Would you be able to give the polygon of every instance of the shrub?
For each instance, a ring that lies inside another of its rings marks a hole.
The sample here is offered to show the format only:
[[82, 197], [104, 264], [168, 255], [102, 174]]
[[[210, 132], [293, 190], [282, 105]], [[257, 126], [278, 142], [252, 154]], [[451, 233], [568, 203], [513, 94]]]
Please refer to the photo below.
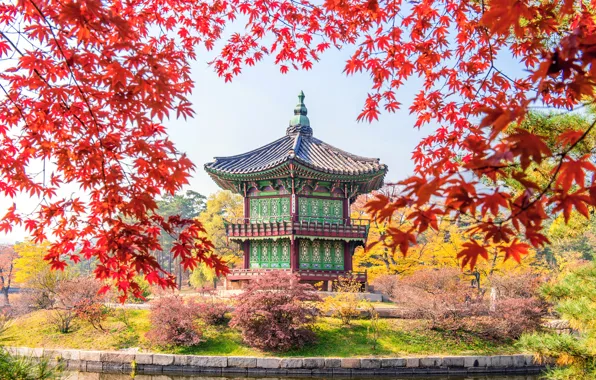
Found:
[[55, 292], [52, 296], [53, 301], [53, 305], [48, 318], [49, 322], [56, 327], [59, 332], [63, 333], [67, 333], [71, 330], [78, 312], [78, 307], [85, 305], [97, 308], [103, 305], [104, 297], [98, 293], [101, 287], [100, 282], [91, 277], [81, 277], [61, 281], [56, 285]]
[[397, 275], [381, 275], [373, 280], [372, 283], [374, 289], [379, 291], [393, 301], [398, 295], [399, 290], [400, 291], [398, 283], [399, 283], [399, 279]]
[[334, 284], [337, 293], [332, 296], [326, 297], [321, 308], [333, 317], [340, 319], [342, 323], [342, 325], [347, 326], [351, 325], [352, 320], [356, 318], [360, 315], [359, 304], [360, 306], [360, 300], [358, 293], [361, 288], [361, 284], [356, 279], [349, 275], [344, 276], [340, 276]]
[[168, 346], [172, 345], [185, 346], [190, 346], [195, 345], [201, 342], [202, 333], [196, 323], [197, 311], [193, 302], [187, 304], [181, 296], [170, 296], [156, 299], [151, 302], [150, 316], [151, 328], [147, 334], [147, 337], [151, 343], [160, 346]]
[[193, 307], [196, 313], [196, 316], [206, 324], [209, 325], [225, 325], [228, 321], [226, 314], [228, 310], [228, 306], [227, 304], [212, 297], [212, 299], [202, 298], [190, 301], [194, 303]]
[[453, 320], [457, 321], [466, 316], [471, 314], [477, 300], [474, 290], [461, 281], [459, 270], [454, 268], [444, 268], [440, 269], [431, 269], [419, 271], [409, 276], [401, 278], [398, 283], [400, 292], [395, 299], [404, 309], [404, 317], [427, 319], [431, 321], [434, 328], [453, 329], [457, 330], [459, 326], [451, 326]]
[[242, 295], [237, 297], [238, 302], [231, 321], [230, 326], [241, 329], [244, 342], [254, 347], [265, 350], [286, 351], [293, 348], [300, 348], [306, 344], [314, 341], [315, 337], [312, 329], [312, 325], [318, 315], [318, 310], [314, 302], [319, 301], [319, 296], [314, 293], [314, 289], [311, 285], [299, 283], [299, 279], [296, 275], [283, 271], [273, 271], [250, 282]]
[[98, 330], [105, 331], [101, 323], [106, 320], [106, 319], [109, 314], [109, 309], [103, 304], [90, 299], [83, 299], [74, 304], [74, 310], [76, 315], [80, 320], [88, 322], [94, 329]]
[[482, 292], [478, 292], [460, 279], [460, 271], [454, 268], [420, 271], [399, 280], [398, 284], [400, 291], [396, 300], [404, 310], [404, 317], [426, 319], [431, 322], [431, 328], [450, 331], [465, 331], [484, 337], [498, 340], [518, 338], [522, 333], [534, 331], [539, 328], [547, 306], [534, 295], [538, 279], [531, 275], [500, 276], [494, 279], [493, 286], [497, 287], [500, 298], [492, 300]]

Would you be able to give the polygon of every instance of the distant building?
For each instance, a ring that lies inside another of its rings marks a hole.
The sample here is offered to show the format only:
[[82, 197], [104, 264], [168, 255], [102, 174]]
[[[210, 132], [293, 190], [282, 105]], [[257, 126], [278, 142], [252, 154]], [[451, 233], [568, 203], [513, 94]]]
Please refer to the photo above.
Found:
[[[376, 159], [357, 156], [334, 147], [314, 137], [304, 102], [305, 95], [300, 91], [299, 100], [284, 136], [271, 143], [246, 153], [228, 157], [216, 157], [215, 161], [205, 165], [205, 169], [220, 187], [241, 194], [244, 198], [244, 219], [226, 221], [226, 231], [229, 239], [240, 243], [244, 252], [243, 269], [233, 269], [227, 278], [232, 287], [240, 287], [243, 282], [270, 270], [290, 270], [298, 274], [302, 280], [308, 282], [331, 281], [352, 270], [352, 257], [355, 247], [364, 244], [368, 235], [369, 221], [350, 219], [350, 205], [358, 195], [380, 189], [388, 167]], [[360, 281], [366, 282], [366, 274], [356, 274]]]

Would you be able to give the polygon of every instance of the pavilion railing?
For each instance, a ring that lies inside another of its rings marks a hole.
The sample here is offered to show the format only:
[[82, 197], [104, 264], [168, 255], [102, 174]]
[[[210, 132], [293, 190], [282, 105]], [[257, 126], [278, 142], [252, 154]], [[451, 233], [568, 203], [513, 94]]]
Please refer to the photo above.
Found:
[[297, 235], [350, 238], [366, 239], [371, 221], [367, 219], [339, 218], [302, 218], [298, 221], [286, 220], [275, 220], [271, 218], [264, 219], [242, 218], [224, 222], [228, 237], [232, 238], [237, 237], [266, 237], [270, 236]]
[[301, 269], [294, 270], [290, 269], [261, 268], [245, 269], [239, 268], [241, 269], [231, 269], [227, 276], [230, 279], [248, 279], [263, 275], [270, 272], [277, 271], [292, 272], [296, 274], [300, 277], [309, 278], [309, 277], [336, 279], [340, 276], [350, 275], [359, 282], [366, 282], [367, 278], [367, 272], [351, 272], [332, 270], [323, 270]]

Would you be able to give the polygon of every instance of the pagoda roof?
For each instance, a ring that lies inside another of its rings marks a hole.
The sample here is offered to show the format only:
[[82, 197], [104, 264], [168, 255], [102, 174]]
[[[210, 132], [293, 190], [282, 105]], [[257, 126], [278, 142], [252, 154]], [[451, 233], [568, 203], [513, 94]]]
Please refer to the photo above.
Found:
[[268, 144], [248, 152], [234, 156], [222, 157], [216, 157], [214, 162], [206, 163], [205, 168], [219, 184], [223, 186], [220, 176], [231, 177], [244, 177], [258, 173], [269, 172], [278, 167], [293, 163], [306, 167], [319, 173], [334, 176], [341, 176], [343, 180], [350, 180], [354, 177], [359, 177], [367, 183], [373, 177], [378, 177], [373, 187], [377, 188], [382, 185], [382, 180], [387, 169], [386, 165], [380, 163], [378, 158], [368, 158], [352, 154], [328, 144], [314, 137], [303, 101], [305, 95], [301, 92], [299, 96], [299, 102], [294, 111], [295, 116], [291, 119], [286, 135]]

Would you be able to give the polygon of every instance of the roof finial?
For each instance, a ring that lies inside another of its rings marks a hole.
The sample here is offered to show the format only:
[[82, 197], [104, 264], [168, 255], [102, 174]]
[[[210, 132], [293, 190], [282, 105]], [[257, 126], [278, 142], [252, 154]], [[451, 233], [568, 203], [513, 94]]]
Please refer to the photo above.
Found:
[[310, 122], [307, 116], [308, 111], [304, 103], [305, 94], [301, 90], [298, 96], [298, 103], [294, 109], [294, 117], [291, 118], [287, 131], [287, 135], [299, 133], [305, 135], [312, 136], [312, 130], [310, 127]]

